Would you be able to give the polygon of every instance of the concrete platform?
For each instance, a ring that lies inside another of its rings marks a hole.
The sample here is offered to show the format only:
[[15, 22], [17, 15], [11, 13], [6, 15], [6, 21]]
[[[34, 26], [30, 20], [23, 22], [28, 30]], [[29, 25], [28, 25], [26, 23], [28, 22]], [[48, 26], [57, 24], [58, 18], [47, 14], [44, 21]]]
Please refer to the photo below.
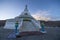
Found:
[[10, 30], [6, 29], [8, 30], [2, 28], [1, 26], [0, 28], [0, 40], [60, 40], [60, 27], [45, 27], [45, 30], [48, 32], [45, 34], [37, 35], [33, 35], [25, 36], [18, 38], [8, 38], [8, 36], [9, 34], [14, 32], [14, 30]]
[[25, 36], [37, 35], [41, 35], [46, 34], [38, 31], [28, 31], [30, 32], [26, 31], [26, 32], [22, 32], [18, 34], [20, 35], [17, 35], [17, 38]]

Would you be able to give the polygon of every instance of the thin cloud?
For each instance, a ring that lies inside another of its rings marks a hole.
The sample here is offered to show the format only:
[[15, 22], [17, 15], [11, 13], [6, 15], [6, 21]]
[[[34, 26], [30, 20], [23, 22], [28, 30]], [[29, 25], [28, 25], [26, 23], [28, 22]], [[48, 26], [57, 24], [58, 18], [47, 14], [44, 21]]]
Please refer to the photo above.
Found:
[[35, 19], [40, 20], [45, 20], [46, 21], [51, 19], [50, 16], [50, 11], [41, 10], [39, 11], [38, 11], [34, 14], [32, 15]]
[[49, 21], [50, 20], [51, 21], [55, 21], [60, 20], [60, 16], [55, 16], [53, 15], [52, 17], [52, 14], [50, 10], [38, 10], [40, 11], [36, 11], [35, 14], [32, 14], [33, 17], [38, 20], [42, 20]]

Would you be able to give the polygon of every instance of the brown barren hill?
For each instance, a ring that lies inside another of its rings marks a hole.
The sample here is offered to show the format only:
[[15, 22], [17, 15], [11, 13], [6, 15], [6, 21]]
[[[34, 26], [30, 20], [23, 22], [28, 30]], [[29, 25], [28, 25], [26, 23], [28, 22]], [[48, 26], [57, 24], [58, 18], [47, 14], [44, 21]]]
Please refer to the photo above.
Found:
[[0, 20], [0, 27], [5, 25], [6, 20]]
[[45, 26], [52, 27], [60, 27], [60, 21], [40, 21], [41, 23], [44, 22]]
[[[45, 26], [52, 27], [60, 27], [60, 21], [45, 21], [39, 20], [41, 23], [44, 22]], [[5, 25], [6, 21], [7, 20], [0, 20], [0, 27]]]

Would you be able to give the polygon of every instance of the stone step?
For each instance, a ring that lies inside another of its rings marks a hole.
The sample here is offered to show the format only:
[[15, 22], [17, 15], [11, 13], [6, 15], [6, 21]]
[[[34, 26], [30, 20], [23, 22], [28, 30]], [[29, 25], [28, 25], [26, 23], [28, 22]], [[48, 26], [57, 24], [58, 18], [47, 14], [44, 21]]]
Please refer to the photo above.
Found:
[[23, 31], [36, 31], [36, 27], [35, 26], [32, 22], [28, 21], [24, 21], [22, 26], [21, 29]]

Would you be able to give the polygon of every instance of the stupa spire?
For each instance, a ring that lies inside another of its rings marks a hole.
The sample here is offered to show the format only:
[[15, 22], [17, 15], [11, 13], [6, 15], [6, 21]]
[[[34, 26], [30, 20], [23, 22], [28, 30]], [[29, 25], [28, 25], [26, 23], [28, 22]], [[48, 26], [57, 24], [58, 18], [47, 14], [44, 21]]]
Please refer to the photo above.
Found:
[[24, 11], [28, 11], [28, 6], [26, 4], [25, 7]]

